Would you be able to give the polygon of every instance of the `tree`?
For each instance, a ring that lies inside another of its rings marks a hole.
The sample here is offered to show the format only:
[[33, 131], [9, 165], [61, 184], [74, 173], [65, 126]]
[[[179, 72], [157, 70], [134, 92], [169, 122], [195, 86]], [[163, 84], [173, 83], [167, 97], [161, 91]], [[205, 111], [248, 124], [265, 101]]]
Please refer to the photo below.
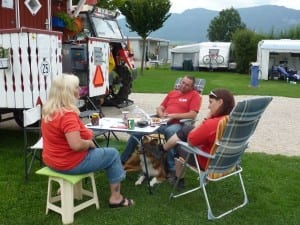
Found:
[[264, 35], [255, 33], [254, 31], [251, 31], [247, 29], [238, 29], [232, 36], [232, 43], [234, 47], [234, 55], [236, 60], [237, 66], [237, 72], [241, 73], [245, 73], [249, 72], [249, 64], [257, 60], [257, 50], [258, 42], [264, 39], [265, 37]]
[[98, 0], [98, 3], [96, 4], [98, 7], [107, 9], [112, 10], [116, 10], [118, 5], [119, 5], [124, 1], [122, 0], [100, 0], [100, 1]]
[[241, 29], [245, 29], [246, 25], [242, 22], [239, 14], [238, 11], [233, 8], [229, 8], [231, 9], [226, 9], [221, 11], [218, 16], [214, 18], [211, 22], [207, 31], [208, 32], [207, 36], [210, 41], [221, 41], [230, 42], [232, 38], [232, 35], [236, 30]]
[[152, 32], [157, 30], [162, 27], [164, 22], [168, 19], [171, 14], [168, 13], [170, 9], [171, 5], [169, 0], [124, 0], [122, 4], [118, 5], [119, 9], [126, 19], [126, 26], [132, 31], [136, 31], [143, 41], [143, 46], [141, 68], [141, 73], [143, 74], [144, 63], [145, 55], [145, 51], [146, 39], [150, 34]]

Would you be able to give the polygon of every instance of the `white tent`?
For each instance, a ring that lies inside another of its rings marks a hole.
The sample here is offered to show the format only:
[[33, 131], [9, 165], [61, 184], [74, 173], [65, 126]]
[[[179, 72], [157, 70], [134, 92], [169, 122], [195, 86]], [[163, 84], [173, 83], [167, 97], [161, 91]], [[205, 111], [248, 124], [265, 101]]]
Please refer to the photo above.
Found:
[[272, 68], [282, 65], [290, 69], [296, 70], [296, 71], [300, 70], [300, 40], [281, 39], [279, 40], [263, 40], [258, 43], [257, 56], [257, 63], [259, 64], [260, 72], [261, 72], [260, 79], [267, 80], [269, 76], [272, 71]]
[[184, 45], [175, 47], [171, 49], [171, 69], [176, 70], [183, 70], [181, 69], [190, 70], [198, 70], [199, 66], [199, 58], [201, 42], [196, 44]]

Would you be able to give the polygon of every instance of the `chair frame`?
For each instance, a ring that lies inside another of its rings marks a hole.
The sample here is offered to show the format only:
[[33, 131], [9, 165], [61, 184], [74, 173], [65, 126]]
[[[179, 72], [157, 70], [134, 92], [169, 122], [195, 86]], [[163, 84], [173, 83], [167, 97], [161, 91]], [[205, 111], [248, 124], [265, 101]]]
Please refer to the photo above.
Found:
[[[190, 157], [194, 157], [194, 160], [197, 161], [197, 155], [201, 155], [208, 158], [213, 159], [215, 155], [211, 155], [204, 153], [206, 152], [199, 151], [195, 148], [193, 148], [196, 152], [192, 152], [189, 146], [184, 142], [178, 142], [179, 145], [187, 147], [188, 154], [185, 160], [175, 158], [183, 165], [183, 169], [179, 177], [184, 174], [186, 168], [190, 169], [199, 175], [198, 180], [199, 178], [199, 186], [196, 187], [182, 193], [174, 194], [180, 179], [177, 179], [172, 192], [170, 195], [170, 199], [173, 198], [177, 198], [184, 195], [191, 193], [198, 190], [202, 188], [206, 202], [208, 211], [208, 219], [213, 220], [218, 219], [244, 206], [248, 203], [248, 199], [247, 195], [242, 176], [243, 169], [240, 165], [236, 165], [236, 169], [232, 172], [224, 176], [215, 179], [209, 177], [210, 172], [206, 171], [202, 171], [197, 162], [195, 168], [187, 163]], [[216, 216], [213, 212], [211, 206], [206, 188], [208, 181], [215, 182], [223, 180], [229, 177], [234, 175], [238, 175], [243, 195], [243, 202], [237, 206]]]
[[[23, 149], [24, 153], [24, 169], [25, 181], [27, 181], [33, 165], [34, 161], [37, 160], [40, 162], [40, 167], [43, 165], [42, 158], [43, 139], [42, 138], [40, 126], [41, 118], [41, 108], [42, 108], [41, 104], [39, 104], [34, 107], [23, 111], [23, 127], [24, 145]], [[29, 142], [30, 135], [30, 133], [37, 133], [38, 137], [32, 146]]]
[[[203, 191], [207, 206], [207, 214], [209, 220], [213, 220], [218, 219], [244, 206], [248, 203], [248, 199], [242, 175], [241, 158], [248, 145], [249, 139], [253, 134], [261, 117], [262, 114], [268, 105], [272, 101], [272, 97], [256, 97], [258, 98], [247, 99], [243, 101], [240, 101], [230, 114], [228, 123], [225, 127], [224, 132], [220, 140], [216, 140], [215, 143], [216, 150], [214, 154], [209, 154], [196, 147], [191, 146], [186, 142], [178, 142], [179, 146], [188, 153], [185, 159], [180, 158], [176, 159], [178, 161], [184, 166], [179, 177], [183, 175], [187, 167], [196, 173], [197, 173], [199, 181], [199, 186], [178, 194], [174, 194], [180, 179], [178, 177], [170, 195], [170, 199], [176, 198], [188, 194], [197, 190], [202, 189]], [[236, 175], [238, 176], [241, 188], [242, 188], [243, 200], [240, 204], [218, 215], [213, 213], [206, 188], [206, 185], [210, 182], [217, 182]], [[197, 156], [202, 156], [208, 158], [210, 161], [208, 166], [203, 172], [198, 164]], [[188, 162], [191, 156], [193, 156], [196, 163], [196, 167], [189, 165]], [[210, 176], [213, 174], [219, 174], [219, 176]], [[243, 131], [247, 135], [242, 135]]]

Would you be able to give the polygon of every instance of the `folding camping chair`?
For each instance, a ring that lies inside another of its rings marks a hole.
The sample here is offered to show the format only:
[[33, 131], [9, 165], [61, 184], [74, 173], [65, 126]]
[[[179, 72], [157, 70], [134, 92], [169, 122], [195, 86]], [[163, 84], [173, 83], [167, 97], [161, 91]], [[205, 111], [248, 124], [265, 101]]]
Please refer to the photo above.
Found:
[[[206, 83], [206, 80], [204, 79], [199, 78], [195, 78], [195, 80], [194, 89], [198, 91], [200, 95], [201, 94], [202, 94], [203, 91]], [[175, 91], [177, 88], [178, 90], [181, 83], [182, 77], [179, 77], [175, 82], [174, 87]]]
[[[185, 142], [178, 142], [179, 147], [180, 147], [188, 153], [186, 159], [178, 159], [183, 165], [182, 175], [187, 167], [198, 174], [199, 178], [199, 186], [184, 192], [174, 195], [179, 180], [178, 178], [175, 184], [173, 191], [170, 196], [170, 198], [176, 198], [202, 188], [208, 209], [208, 220], [218, 219], [244, 206], [248, 203], [248, 200], [241, 173], [242, 173], [241, 158], [248, 145], [249, 138], [253, 135], [262, 114], [272, 99], [272, 97], [259, 97], [248, 99], [238, 102], [234, 109], [230, 114], [227, 123], [221, 120], [219, 124], [218, 129], [223, 125], [224, 127], [223, 132], [220, 136], [220, 139], [216, 138], [215, 144], [212, 149], [210, 154], [204, 152], [199, 148], [190, 146]], [[242, 204], [224, 212], [217, 216], [213, 214], [207, 192], [205, 187], [211, 182], [218, 182], [234, 175], [238, 175], [244, 198]], [[197, 159], [197, 156], [205, 157], [210, 159], [207, 167], [204, 171], [200, 170]], [[190, 156], [194, 157], [196, 164], [196, 168], [188, 164], [189, 158]]]
[[40, 129], [41, 111], [41, 104], [39, 104], [32, 108], [23, 111], [23, 123], [24, 129], [23, 127], [24, 139], [24, 162], [25, 180], [28, 180], [28, 177], [31, 171], [31, 169], [36, 158], [40, 162], [40, 166], [42, 166], [42, 161], [41, 154], [43, 146], [43, 142]]

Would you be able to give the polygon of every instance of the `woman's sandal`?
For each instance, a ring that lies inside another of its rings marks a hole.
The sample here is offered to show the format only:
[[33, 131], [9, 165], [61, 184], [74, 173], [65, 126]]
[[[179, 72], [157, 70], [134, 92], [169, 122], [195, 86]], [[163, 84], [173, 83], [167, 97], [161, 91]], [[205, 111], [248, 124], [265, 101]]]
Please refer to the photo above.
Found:
[[[132, 199], [128, 199], [124, 197], [123, 198], [120, 203], [109, 203], [109, 207], [112, 208], [117, 208], [128, 207], [134, 205], [134, 203]], [[126, 202], [127, 199], [128, 204], [125, 204]]]

